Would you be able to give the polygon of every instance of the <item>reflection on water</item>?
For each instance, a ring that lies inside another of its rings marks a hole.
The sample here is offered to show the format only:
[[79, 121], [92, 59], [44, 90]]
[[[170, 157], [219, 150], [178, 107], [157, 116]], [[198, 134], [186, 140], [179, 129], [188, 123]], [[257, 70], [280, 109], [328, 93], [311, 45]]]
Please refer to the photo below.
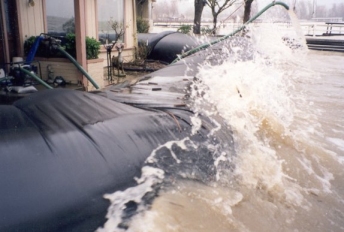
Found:
[[[235, 60], [235, 54], [218, 66], [202, 66], [199, 71], [196, 91], [191, 94], [194, 99], [193, 109], [197, 114], [220, 115], [233, 131], [236, 156], [230, 158], [235, 168], [218, 179], [207, 183], [197, 181], [174, 179], [161, 191], [150, 207], [132, 217], [127, 231], [344, 231], [344, 117], [342, 112], [344, 108], [344, 55], [337, 53], [325, 53], [308, 51], [299, 40], [297, 33], [285, 33], [271, 25], [267, 27], [251, 28], [250, 39], [255, 50], [254, 59], [243, 61]], [[104, 230], [109, 231], [122, 231], [110, 220]], [[111, 217], [116, 217], [122, 209], [118, 209]], [[228, 158], [219, 156], [218, 163]], [[290, 46], [291, 42], [302, 46]], [[213, 107], [204, 110], [204, 105]]]

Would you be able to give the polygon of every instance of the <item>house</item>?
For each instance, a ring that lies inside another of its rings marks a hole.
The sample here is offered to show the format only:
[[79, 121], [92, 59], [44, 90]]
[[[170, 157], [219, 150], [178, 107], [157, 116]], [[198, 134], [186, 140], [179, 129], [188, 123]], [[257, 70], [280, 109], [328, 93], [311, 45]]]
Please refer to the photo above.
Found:
[[[53, 0], [0, 0], [0, 50], [2, 51], [0, 55], [0, 63], [3, 64], [25, 59], [24, 43], [28, 38], [45, 33], [57, 35], [65, 34], [71, 31], [75, 32], [76, 60], [90, 75], [97, 83], [101, 87], [107, 84], [104, 80], [104, 67], [108, 66], [107, 54], [104, 44], [101, 45], [100, 53], [98, 59], [93, 59], [87, 60], [86, 53], [86, 36], [104, 42], [111, 42], [114, 32], [110, 24], [112, 22], [119, 22], [119, 25], [126, 30], [124, 36], [120, 39], [125, 45], [122, 55], [124, 56], [124, 61], [128, 62], [134, 59], [137, 47], [136, 30], [136, 7], [139, 3], [141, 7], [147, 7], [151, 6], [151, 0], [146, 0], [144, 4], [140, 4], [143, 0], [61, 0], [57, 1]], [[81, 83], [85, 90], [95, 89], [67, 58], [56, 58], [38, 57], [34, 57], [39, 63], [38, 75], [45, 81], [50, 73], [55, 76], [61, 76], [66, 80], [74, 84]], [[10, 65], [2, 65], [7, 72]], [[112, 55], [116, 55], [116, 49], [112, 49]], [[104, 34], [108, 39], [104, 41]], [[149, 10], [143, 8], [145, 13]]]

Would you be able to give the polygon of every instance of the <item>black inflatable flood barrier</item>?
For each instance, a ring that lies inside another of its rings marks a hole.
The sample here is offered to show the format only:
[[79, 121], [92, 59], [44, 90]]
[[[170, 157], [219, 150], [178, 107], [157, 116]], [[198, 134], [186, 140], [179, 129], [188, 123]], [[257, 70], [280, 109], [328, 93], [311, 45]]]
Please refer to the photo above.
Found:
[[[104, 225], [109, 202], [103, 198], [104, 194], [126, 189], [137, 184], [133, 178], [140, 176], [143, 164], [152, 151], [160, 145], [172, 140], [178, 140], [190, 136], [191, 126], [190, 117], [194, 114], [182, 105], [186, 89], [191, 80], [183, 76], [188, 68], [190, 79], [197, 73], [197, 67], [210, 53], [217, 51], [216, 57], [221, 58], [221, 44], [211, 50], [196, 54], [147, 76], [135, 85], [122, 84], [118, 86], [113, 86], [101, 92], [89, 93], [72, 90], [57, 89], [40, 91], [15, 102], [11, 105], [0, 105], [0, 216], [0, 231], [93, 231]], [[209, 132], [216, 127], [205, 120], [200, 131], [192, 138], [201, 144], [208, 139]], [[220, 141], [225, 141], [233, 146], [230, 130], [221, 130]], [[126, 93], [117, 90], [127, 87], [130, 91]], [[213, 59], [217, 64], [222, 59]], [[188, 62], [189, 68], [184, 64]]]
[[316, 50], [325, 51], [340, 52], [344, 52], [344, 41], [335, 39], [314, 38], [307, 38], [306, 41], [309, 49]]
[[[197, 134], [191, 135], [191, 117], [193, 113], [183, 106], [177, 106], [182, 100], [172, 101], [182, 95], [179, 90], [171, 91], [175, 84], [182, 90], [187, 82], [181, 80], [173, 84], [168, 84], [163, 76], [160, 85], [154, 85], [154, 89], [158, 87], [163, 91], [141, 90], [137, 95], [145, 94], [149, 91], [153, 93], [142, 100], [134, 96], [130, 99], [126, 94], [118, 94], [108, 90], [101, 92], [90, 93], [72, 90], [58, 89], [40, 91], [15, 102], [11, 105], [0, 105], [0, 174], [0, 231], [53, 231], [93, 231], [104, 225], [110, 202], [103, 198], [104, 194], [126, 189], [137, 184], [134, 178], [140, 176], [144, 162], [154, 149], [160, 145], [172, 140], [179, 140], [188, 137], [198, 144], [206, 144], [209, 134], [216, 126], [205, 118]], [[199, 164], [208, 172], [215, 174], [212, 166], [211, 153], [203, 151], [209, 162]], [[232, 141], [231, 133], [221, 133], [221, 141]], [[135, 107], [119, 102], [126, 102], [139, 106]], [[196, 161], [205, 160], [195, 156]], [[201, 167], [194, 168], [202, 173]], [[153, 81], [160, 81], [153, 77]]]
[[[93, 231], [104, 224], [109, 202], [103, 198], [103, 194], [126, 188], [135, 184], [134, 177], [140, 175], [140, 171], [144, 161], [157, 146], [168, 141], [184, 137], [190, 130], [189, 120], [190, 112], [181, 110], [178, 114], [178, 126], [174, 118], [163, 112], [147, 111], [113, 101], [94, 94], [69, 90], [56, 90], [38, 92], [18, 101], [11, 105], [0, 105], [0, 132], [1, 136], [0, 145], [0, 216], [0, 231]], [[180, 132], [179, 127], [184, 128]]]
[[138, 39], [139, 43], [148, 45], [150, 52], [146, 58], [153, 60], [158, 60], [163, 62], [170, 63], [177, 58], [177, 55], [187, 51], [198, 46], [200, 42], [197, 42], [196, 38], [182, 33], [170, 31], [165, 31], [167, 32], [163, 32], [156, 34], [138, 34]]

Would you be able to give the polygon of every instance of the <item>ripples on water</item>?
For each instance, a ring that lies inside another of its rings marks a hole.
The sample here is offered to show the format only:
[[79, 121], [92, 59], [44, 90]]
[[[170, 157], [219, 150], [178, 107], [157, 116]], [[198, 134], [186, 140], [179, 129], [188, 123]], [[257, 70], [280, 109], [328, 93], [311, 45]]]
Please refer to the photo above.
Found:
[[[126, 224], [127, 231], [344, 231], [344, 113], [344, 56], [339, 53], [327, 53], [308, 51], [294, 31], [285, 32], [273, 25], [250, 28], [250, 38], [254, 51], [253, 59], [244, 61], [238, 60], [233, 54], [219, 66], [205, 65], [199, 68], [198, 81], [193, 84], [199, 91], [193, 93], [194, 100], [193, 109], [197, 114], [216, 115], [221, 116], [233, 132], [235, 156], [228, 157], [224, 148], [220, 151], [214, 164], [218, 169], [220, 163], [227, 159], [236, 166], [228, 172], [224, 172], [208, 183], [197, 181], [176, 179], [160, 192], [149, 207], [138, 204], [137, 213]], [[129, 200], [139, 202], [156, 185], [164, 182], [164, 172], [158, 168], [146, 166], [143, 170], [143, 176], [138, 180], [139, 186], [105, 196], [113, 202], [109, 212], [110, 219], [100, 231], [123, 231], [116, 226], [123, 220], [119, 216], [126, 207]], [[173, 144], [183, 150], [195, 146], [186, 138], [182, 141], [173, 141], [161, 146], [171, 150]], [[233, 46], [231, 50], [240, 52], [240, 46]], [[198, 121], [196, 116], [192, 120], [196, 126]], [[154, 152], [148, 161], [154, 162]], [[178, 163], [177, 157], [172, 157], [174, 162]], [[196, 94], [202, 92], [202, 99]], [[228, 130], [220, 126], [218, 130]]]

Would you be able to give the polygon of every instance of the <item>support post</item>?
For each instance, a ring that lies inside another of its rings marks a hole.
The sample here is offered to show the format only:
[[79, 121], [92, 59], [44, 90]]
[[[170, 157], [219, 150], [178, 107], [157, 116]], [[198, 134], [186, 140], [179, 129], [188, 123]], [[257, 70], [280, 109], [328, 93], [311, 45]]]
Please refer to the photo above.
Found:
[[[76, 46], [76, 59], [79, 64], [86, 70], [87, 70], [86, 54], [86, 28], [85, 21], [86, 23], [85, 8], [85, 1], [83, 0], [74, 0], [75, 22], [75, 32], [76, 38], [75, 37]], [[82, 73], [77, 74], [79, 75], [78, 79], [81, 81], [86, 90], [88, 85], [87, 80], [82, 74]]]

